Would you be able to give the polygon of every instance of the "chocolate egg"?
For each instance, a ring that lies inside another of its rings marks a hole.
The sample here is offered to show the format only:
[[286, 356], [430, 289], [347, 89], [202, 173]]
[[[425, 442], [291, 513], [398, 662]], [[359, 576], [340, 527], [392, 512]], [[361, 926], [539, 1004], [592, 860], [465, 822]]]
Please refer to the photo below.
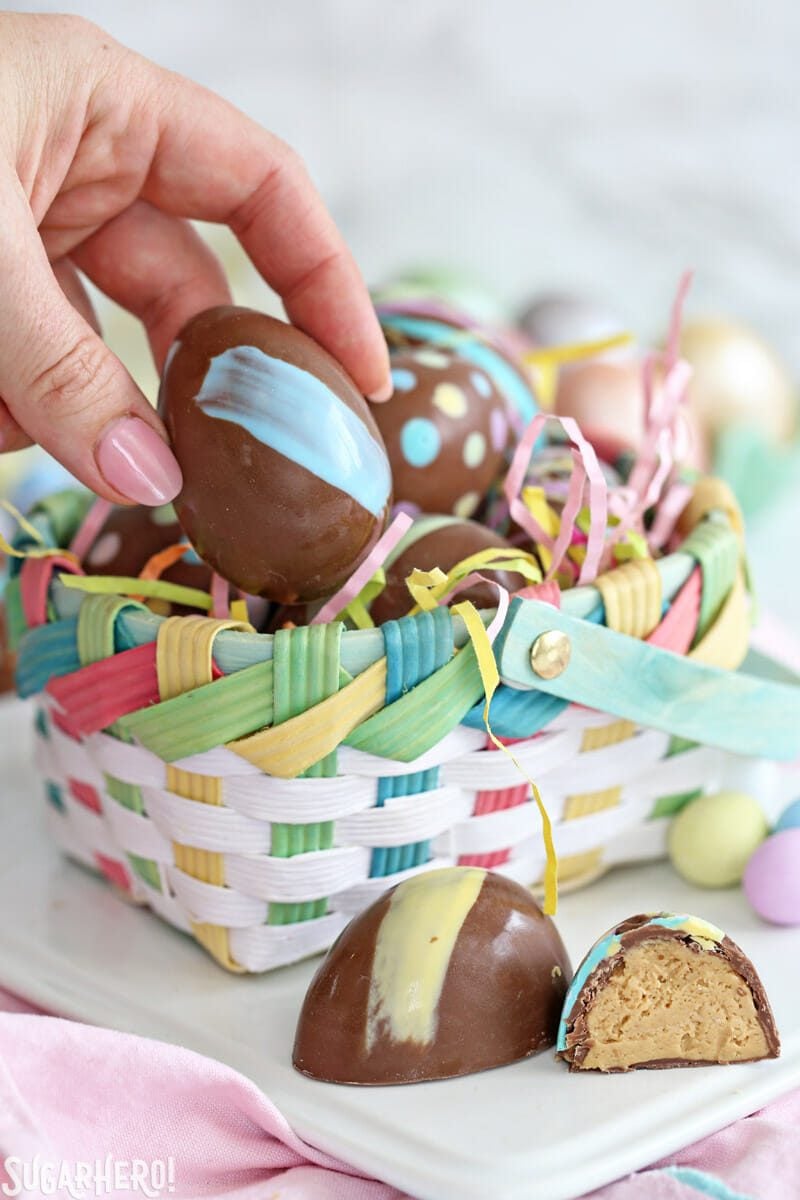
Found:
[[395, 500], [409, 510], [432, 513], [451, 512], [461, 517], [471, 516], [502, 467], [509, 426], [506, 405], [487, 372], [452, 352], [430, 347], [417, 347], [394, 352], [391, 360], [394, 395], [388, 403], [373, 406], [373, 414], [385, 442], [394, 481]]
[[378, 540], [387, 518], [391, 487], [390, 471], [382, 440], [365, 401], [338, 363], [302, 331], [250, 309], [220, 306], [200, 314], [185, 326], [169, 354], [161, 384], [159, 407], [183, 472], [184, 486], [174, 504], [180, 521], [198, 552], [220, 574], [246, 591], [286, 603], [325, 597], [342, 585]]
[[[429, 571], [438, 566], [446, 575], [456, 565], [475, 554], [488, 549], [511, 549], [511, 544], [504, 538], [474, 521], [445, 516], [423, 516], [418, 519], [385, 562], [386, 586], [371, 604], [370, 615], [377, 624], [404, 616], [414, 604], [404, 580], [415, 569]], [[478, 583], [455, 596], [453, 603], [468, 600], [480, 608], [497, 607], [497, 591], [487, 583]], [[527, 581], [521, 574], [504, 571], [489, 571], [479, 569], [511, 592], [526, 586]]]
[[411, 346], [433, 347], [456, 354], [487, 374], [504, 401], [515, 427], [522, 428], [530, 422], [539, 407], [533, 389], [533, 376], [522, 356], [529, 343], [517, 332], [484, 325], [449, 305], [439, 305], [434, 309], [424, 303], [408, 301], [403, 304], [378, 307], [378, 314], [387, 342], [393, 351]]
[[311, 1077], [332, 1082], [373, 1085], [409, 1083], [469, 1074], [525, 1058], [554, 1044], [560, 1010], [571, 975], [569, 960], [553, 921], [544, 916], [528, 891], [517, 883], [477, 868], [459, 867], [421, 873], [392, 888], [346, 927], [313, 977], [300, 1014], [293, 1054], [294, 1068]]
[[636, 915], [610, 931], [596, 943], [577, 970], [568, 991], [558, 1034], [557, 1053], [573, 1070], [624, 1071], [639, 1068], [688, 1066], [749, 1061], [779, 1056], [780, 1039], [764, 988], [752, 963], [731, 939], [709, 922], [686, 914], [659, 913]]
[[687, 322], [681, 336], [681, 351], [694, 370], [689, 387], [689, 404], [706, 433], [713, 438], [729, 425], [748, 423], [758, 426], [771, 442], [785, 442], [792, 437], [797, 427], [798, 413], [796, 391], [787, 370], [770, 347], [749, 329], [729, 321], [710, 319]]

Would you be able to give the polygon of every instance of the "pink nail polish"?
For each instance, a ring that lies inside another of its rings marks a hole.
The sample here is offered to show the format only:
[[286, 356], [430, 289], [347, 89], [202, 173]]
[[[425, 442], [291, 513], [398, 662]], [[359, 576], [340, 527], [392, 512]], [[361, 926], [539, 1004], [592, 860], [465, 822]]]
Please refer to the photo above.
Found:
[[170, 502], [182, 488], [182, 474], [178, 463], [169, 447], [147, 423], [136, 417], [125, 417], [109, 425], [101, 436], [96, 448], [96, 462], [107, 483], [129, 499], [145, 505], [153, 506]]
[[369, 394], [368, 399], [377, 403], [381, 403], [389, 400], [393, 394], [393, 387], [391, 381], [387, 380], [385, 384], [380, 388]]

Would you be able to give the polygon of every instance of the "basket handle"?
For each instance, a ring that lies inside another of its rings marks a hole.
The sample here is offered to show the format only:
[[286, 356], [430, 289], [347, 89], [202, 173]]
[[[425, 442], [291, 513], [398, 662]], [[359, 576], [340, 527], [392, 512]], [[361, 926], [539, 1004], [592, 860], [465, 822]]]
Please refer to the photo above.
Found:
[[[783, 760], [800, 758], [800, 686], [770, 681], [753, 675], [716, 669], [582, 619], [573, 618], [543, 602], [516, 598], [512, 603], [504, 626], [494, 646], [501, 678], [510, 686], [525, 690], [534, 689], [675, 735], [743, 755]], [[555, 632], [564, 636], [552, 639], [555, 655], [546, 656], [542, 635]], [[543, 677], [532, 666], [532, 657], [544, 673], [557, 672], [550, 678]], [[568, 655], [568, 662], [562, 668], [559, 661]]]

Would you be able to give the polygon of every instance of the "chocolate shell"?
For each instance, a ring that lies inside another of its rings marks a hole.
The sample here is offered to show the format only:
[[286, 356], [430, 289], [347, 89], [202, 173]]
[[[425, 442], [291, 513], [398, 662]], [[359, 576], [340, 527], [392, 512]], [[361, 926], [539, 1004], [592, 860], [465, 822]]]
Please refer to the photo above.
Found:
[[395, 500], [411, 511], [431, 513], [448, 512], [467, 518], [476, 510], [489, 486], [501, 471], [510, 426], [504, 401], [488, 373], [453, 352], [430, 347], [416, 347], [398, 351], [391, 356], [394, 395], [388, 403], [373, 406], [373, 413], [385, 443], [392, 470]]
[[393, 352], [402, 347], [417, 346], [436, 348], [455, 353], [489, 375], [495, 388], [503, 398], [516, 428], [521, 429], [530, 422], [539, 407], [533, 389], [533, 377], [523, 360], [524, 350], [528, 349], [528, 343], [505, 330], [491, 327], [448, 304], [433, 313], [427, 305], [409, 299], [404, 302], [379, 306], [377, 312], [388, 344]]
[[683, 914], [660, 913], [634, 916], [613, 929], [596, 943], [576, 972], [566, 998], [558, 1033], [557, 1056], [568, 1062], [571, 1070], [625, 1071], [638, 1068], [658, 1068], [744, 1062], [779, 1056], [780, 1040], [767, 995], [753, 965], [737, 945], [720, 930], [701, 919]]
[[571, 967], [555, 925], [541, 911], [526, 888], [501, 876], [475, 868], [457, 867], [421, 873], [394, 887], [350, 923], [328, 953], [308, 988], [298, 1024], [292, 1062], [297, 1070], [316, 1079], [347, 1084], [382, 1085], [417, 1082], [469, 1074], [525, 1058], [553, 1045]]
[[170, 351], [162, 379], [158, 405], [183, 472], [184, 486], [174, 504], [179, 520], [199, 555], [224, 577], [248, 592], [286, 604], [326, 597], [344, 583], [380, 537], [388, 512], [392, 482], [383, 442], [365, 401], [338, 363], [314, 341], [290, 325], [246, 308], [220, 307], [203, 312], [186, 325]]
[[[438, 567], [446, 574], [460, 562], [481, 551], [488, 549], [511, 549], [510, 543], [498, 534], [473, 521], [444, 516], [419, 517], [385, 565], [386, 586], [371, 604], [370, 614], [377, 625], [406, 615], [414, 604], [404, 580], [415, 569], [428, 571]], [[469, 600], [479, 608], [497, 607], [497, 591], [488, 583], [477, 583], [454, 597], [453, 603]], [[525, 587], [527, 582], [520, 574], [506, 571], [487, 571], [481, 567], [482, 572], [512, 592]]]

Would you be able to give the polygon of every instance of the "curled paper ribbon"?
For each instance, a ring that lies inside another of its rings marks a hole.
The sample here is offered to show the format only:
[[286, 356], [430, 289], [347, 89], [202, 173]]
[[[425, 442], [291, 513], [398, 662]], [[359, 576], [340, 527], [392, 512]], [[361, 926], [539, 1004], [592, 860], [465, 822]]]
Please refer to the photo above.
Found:
[[69, 550], [82, 561], [92, 546], [110, 513], [113, 507], [112, 502], [98, 497], [91, 505], [73, 538]]
[[322, 607], [311, 620], [310, 624], [323, 624], [334, 620], [352, 604], [382, 565], [394, 547], [406, 533], [413, 522], [412, 516], [401, 512], [396, 515], [389, 526], [364, 560], [345, 583]]
[[[533, 542], [544, 546], [551, 556], [545, 579], [553, 578], [562, 565], [573, 538], [578, 515], [584, 503], [584, 493], [588, 488], [588, 505], [590, 518], [585, 557], [580, 569], [578, 583], [589, 583], [597, 574], [604, 550], [608, 510], [607, 484], [594, 449], [584, 436], [574, 418], [539, 413], [530, 423], [517, 446], [503, 486], [511, 517], [526, 532]], [[536, 520], [521, 498], [534, 447], [548, 422], [559, 425], [568, 439], [573, 465], [567, 498], [561, 515], [559, 533], [554, 537]]]

